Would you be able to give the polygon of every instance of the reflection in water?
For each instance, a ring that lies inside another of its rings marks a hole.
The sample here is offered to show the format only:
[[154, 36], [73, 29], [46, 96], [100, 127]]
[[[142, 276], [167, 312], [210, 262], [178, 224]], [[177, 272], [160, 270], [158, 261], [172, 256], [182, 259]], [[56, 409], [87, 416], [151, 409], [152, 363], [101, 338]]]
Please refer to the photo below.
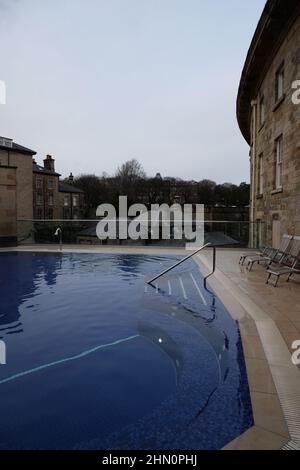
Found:
[[[145, 285], [144, 280], [161, 268], [174, 262], [174, 257], [135, 255], [115, 255], [36, 253], [0, 253], [0, 334], [11, 335], [8, 339], [11, 360], [3, 372], [5, 377], [0, 378], [1, 390], [0, 415], [6, 431], [0, 437], [0, 448], [62, 448], [123, 449], [146, 448], [174, 449], [219, 448], [252, 425], [251, 406], [243, 362], [239, 357], [242, 353], [237, 335], [237, 326], [212, 293], [202, 291], [203, 297], [192, 281], [188, 271], [194, 270], [194, 263], [189, 263], [177, 273], [184, 284], [184, 290], [176, 277], [164, 277], [156, 290], [148, 288], [143, 295]], [[197, 284], [202, 287], [203, 279], [198, 271]]]
[[115, 256], [115, 262], [118, 266], [119, 270], [120, 270], [126, 273], [140, 274], [139, 268], [140, 264], [144, 261], [144, 257], [142, 257], [138, 255], [118, 255], [120, 256]]
[[17, 333], [22, 331], [22, 324], [20, 312], [20, 306], [26, 298], [27, 300], [35, 296], [38, 282], [42, 280], [50, 287], [55, 285], [57, 277], [58, 271], [61, 267], [61, 259], [62, 257], [60, 253], [55, 254], [39, 253], [22, 253], [15, 252], [11, 253], [0, 253], [0, 289], [6, 294], [1, 296], [0, 311], [0, 338], [2, 333], [9, 334]]
[[[11, 334], [23, 331], [20, 311], [20, 307], [24, 301], [34, 297], [37, 293], [38, 286], [43, 282], [49, 287], [53, 287], [56, 283], [58, 274], [62, 271], [62, 266], [63, 260], [67, 256], [60, 253], [38, 253], [11, 252], [7, 253], [0, 253], [0, 290], [6, 294], [0, 298], [0, 339], [2, 334]], [[67, 255], [69, 275], [77, 275], [79, 266], [82, 273], [82, 268], [89, 272], [103, 268], [107, 263], [108, 274], [115, 269], [124, 273], [124, 280], [132, 282], [134, 278], [141, 276], [140, 266], [149, 258], [143, 255], [123, 255], [103, 256], [98, 258], [93, 255], [80, 255], [73, 253]], [[156, 257], [152, 258], [156, 263]]]

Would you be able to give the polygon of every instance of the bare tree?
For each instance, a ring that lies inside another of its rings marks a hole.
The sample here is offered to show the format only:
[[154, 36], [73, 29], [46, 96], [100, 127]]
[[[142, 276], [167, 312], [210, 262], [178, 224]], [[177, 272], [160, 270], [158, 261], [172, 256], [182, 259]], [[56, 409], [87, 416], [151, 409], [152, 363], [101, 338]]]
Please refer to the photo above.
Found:
[[128, 184], [133, 183], [139, 179], [145, 179], [146, 175], [144, 170], [141, 164], [135, 159], [132, 159], [124, 163], [117, 169], [116, 174], [115, 176], [121, 180], [123, 182], [130, 183]]
[[128, 199], [128, 203], [132, 204], [138, 201], [140, 196], [140, 193], [146, 191], [142, 184], [142, 182], [146, 180], [146, 175], [142, 166], [136, 159], [132, 159], [122, 164], [117, 170], [115, 176], [115, 184], [116, 190], [118, 195], [126, 195]]

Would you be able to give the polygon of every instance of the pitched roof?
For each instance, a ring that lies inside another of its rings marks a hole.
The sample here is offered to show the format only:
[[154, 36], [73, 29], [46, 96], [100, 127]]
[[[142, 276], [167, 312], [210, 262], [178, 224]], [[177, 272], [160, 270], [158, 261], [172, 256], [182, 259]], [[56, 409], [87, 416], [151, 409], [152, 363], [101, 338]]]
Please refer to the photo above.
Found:
[[70, 184], [63, 182], [59, 182], [59, 192], [76, 193], [84, 193], [84, 191]]
[[11, 142], [11, 146], [1, 145], [0, 143], [0, 149], [2, 149], [8, 151], [13, 151], [19, 153], [31, 155], [36, 155], [36, 153], [35, 151], [23, 146], [18, 144], [14, 142]]
[[41, 166], [35, 163], [33, 163], [33, 171], [34, 173], [38, 173], [47, 175], [52, 176], [57, 176], [57, 177], [61, 176], [60, 174], [54, 171], [52, 171]]

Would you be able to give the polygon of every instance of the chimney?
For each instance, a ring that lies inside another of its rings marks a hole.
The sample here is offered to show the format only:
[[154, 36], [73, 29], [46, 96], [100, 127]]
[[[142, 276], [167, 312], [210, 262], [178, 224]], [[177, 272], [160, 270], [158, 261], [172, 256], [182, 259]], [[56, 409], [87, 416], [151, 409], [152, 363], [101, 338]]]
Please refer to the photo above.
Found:
[[47, 155], [45, 159], [43, 160], [44, 162], [44, 168], [50, 171], [55, 171], [54, 164], [54, 160], [51, 155]]
[[74, 177], [72, 173], [73, 172], [71, 172], [68, 178], [68, 182], [69, 184], [73, 184], [74, 182]]
[[36, 162], [35, 158], [32, 158], [32, 163], [35, 164], [36, 164]]

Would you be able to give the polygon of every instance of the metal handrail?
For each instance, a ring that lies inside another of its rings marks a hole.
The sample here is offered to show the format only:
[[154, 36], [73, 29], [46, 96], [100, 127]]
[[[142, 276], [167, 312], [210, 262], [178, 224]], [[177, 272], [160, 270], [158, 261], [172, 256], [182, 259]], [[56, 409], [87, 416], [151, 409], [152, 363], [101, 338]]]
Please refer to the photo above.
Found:
[[54, 236], [59, 236], [59, 243], [60, 251], [62, 251], [62, 230], [59, 226], [56, 230], [56, 233], [55, 231]]
[[205, 248], [211, 245], [211, 243], [207, 243], [200, 248], [195, 251], [177, 262], [173, 265], [149, 280], [145, 282], [148, 282], [146, 283], [151, 284], [156, 280], [165, 274], [184, 262], [188, 259], [192, 257]]
[[206, 288], [207, 279], [210, 277], [215, 273], [216, 265], [216, 246], [212, 246], [213, 252], [213, 265], [212, 270], [208, 275], [204, 277], [203, 283], [205, 290], [207, 287]]

